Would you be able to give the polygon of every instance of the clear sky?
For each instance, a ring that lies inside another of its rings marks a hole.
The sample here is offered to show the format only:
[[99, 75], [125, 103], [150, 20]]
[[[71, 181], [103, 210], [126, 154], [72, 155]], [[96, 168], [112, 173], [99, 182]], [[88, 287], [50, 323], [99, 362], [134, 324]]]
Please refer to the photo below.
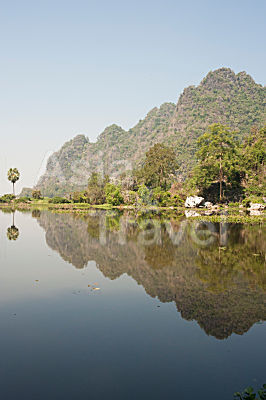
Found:
[[176, 102], [179, 95], [186, 86], [193, 84], [197, 85], [209, 71], [224, 66], [232, 68], [236, 72], [244, 70], [251, 75], [257, 83], [265, 84], [266, 57], [265, 48], [266, 26], [266, 0], [207, 1], [203, 0], [136, 0], [132, 1], [48, 0], [0, 0], [0, 193], [12, 192], [6, 177], [7, 169], [16, 166], [22, 174], [17, 190], [35, 183], [44, 158], [78, 133], [85, 133], [93, 142], [107, 125], [116, 123], [124, 128], [130, 128], [152, 108], [166, 101]]

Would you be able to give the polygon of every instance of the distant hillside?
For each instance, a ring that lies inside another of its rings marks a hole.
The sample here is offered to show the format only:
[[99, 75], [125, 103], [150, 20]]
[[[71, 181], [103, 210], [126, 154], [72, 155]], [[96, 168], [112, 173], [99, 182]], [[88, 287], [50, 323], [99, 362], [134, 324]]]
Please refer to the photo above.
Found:
[[238, 131], [240, 137], [245, 136], [253, 125], [262, 126], [265, 122], [265, 87], [255, 83], [251, 77], [244, 72], [236, 74], [229, 68], [222, 68], [208, 73], [208, 74], [197, 87], [191, 86], [185, 89], [179, 99], [177, 105], [170, 103], [165, 103], [159, 108], [154, 108], [135, 126], [127, 131], [114, 124], [108, 127], [99, 136], [96, 143], [91, 143], [84, 135], [78, 135], [72, 140], [64, 144], [62, 148], [51, 156], [48, 162], [46, 171], [39, 181], [37, 187], [45, 196], [62, 195], [71, 191], [86, 188], [88, 178], [92, 172], [97, 170], [112, 175], [118, 174], [139, 164], [143, 158], [145, 153], [154, 143], [163, 142], [174, 147], [180, 166], [179, 175], [184, 178], [193, 165], [197, 139], [211, 123], [220, 122]]

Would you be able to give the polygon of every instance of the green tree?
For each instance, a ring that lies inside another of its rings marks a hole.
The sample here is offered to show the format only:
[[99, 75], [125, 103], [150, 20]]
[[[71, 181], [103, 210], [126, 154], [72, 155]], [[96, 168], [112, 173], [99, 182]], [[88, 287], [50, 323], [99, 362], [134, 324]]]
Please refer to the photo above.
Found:
[[15, 196], [11, 194], [6, 194], [1, 197], [0, 198], [0, 203], [11, 203], [15, 198]]
[[223, 183], [235, 184], [240, 183], [241, 171], [239, 152], [239, 145], [234, 135], [228, 128], [220, 124], [211, 124], [206, 131], [198, 140], [198, 150], [196, 154], [198, 161], [197, 165], [194, 170], [194, 182], [199, 189], [205, 189], [215, 182], [219, 182], [219, 196], [220, 202], [223, 198], [223, 194], [222, 189]]
[[172, 148], [160, 143], [153, 145], [146, 154], [143, 167], [136, 173], [139, 180], [143, 182], [146, 186], [150, 188], [161, 187], [167, 189], [171, 181], [178, 168], [175, 152]]
[[20, 176], [20, 174], [17, 168], [10, 168], [7, 175], [8, 177], [8, 179], [11, 183], [12, 181], [13, 187], [13, 193], [15, 196], [15, 191], [14, 187], [15, 183], [19, 180]]
[[120, 187], [110, 183], [107, 183], [105, 187], [105, 191], [106, 199], [107, 203], [112, 205], [117, 206], [124, 203], [124, 200], [121, 192], [121, 188]]
[[51, 204], [68, 204], [72, 202], [66, 198], [64, 198], [56, 196], [56, 197], [51, 198], [47, 201]]
[[109, 181], [109, 176], [105, 175], [103, 178], [99, 173], [93, 172], [90, 177], [88, 181], [88, 185], [87, 192], [88, 200], [90, 204], [104, 204], [105, 200], [106, 200], [105, 191], [105, 186]]
[[42, 198], [41, 191], [39, 190], [33, 190], [32, 193], [32, 198], [38, 200]]
[[250, 135], [245, 139], [243, 147], [243, 156], [242, 158], [245, 175], [243, 180], [243, 184], [245, 188], [246, 194], [250, 195], [261, 196], [265, 193], [265, 168], [266, 150], [265, 146], [266, 140], [266, 125], [261, 129], [253, 128]]
[[140, 185], [137, 192], [138, 198], [138, 203], [141, 205], [151, 205], [152, 203], [152, 195], [148, 188], [144, 185]]
[[87, 191], [83, 191], [79, 192], [80, 191], [76, 191], [72, 193], [71, 192], [70, 199], [75, 203], [87, 203], [88, 201]]

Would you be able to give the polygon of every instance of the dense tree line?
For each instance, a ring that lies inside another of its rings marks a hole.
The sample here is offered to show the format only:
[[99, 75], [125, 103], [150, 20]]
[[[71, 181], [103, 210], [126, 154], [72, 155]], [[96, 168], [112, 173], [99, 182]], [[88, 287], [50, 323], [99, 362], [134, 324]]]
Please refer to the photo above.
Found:
[[198, 140], [197, 164], [192, 173], [192, 177], [187, 183], [207, 197], [216, 189], [214, 196], [219, 202], [231, 200], [238, 201], [250, 196], [262, 197], [265, 193], [265, 146], [266, 126], [261, 129], [254, 128], [245, 140], [243, 144], [239, 143], [235, 132], [230, 131], [230, 129], [220, 124], [212, 124], [207, 130]]
[[[170, 207], [182, 206], [187, 195], [195, 194], [201, 195], [207, 200], [218, 202], [241, 201], [251, 199], [261, 200], [265, 193], [265, 146], [266, 126], [260, 129], [253, 128], [242, 144], [238, 141], [239, 135], [224, 125], [215, 123], [209, 126], [205, 133], [199, 137], [197, 144], [198, 148], [196, 155], [197, 159], [196, 166], [186, 180], [182, 182], [177, 179], [177, 172], [180, 167], [177, 162], [176, 149], [161, 143], [155, 144], [147, 151], [140, 167], [130, 172], [122, 174], [119, 178], [111, 179], [108, 175], [102, 176], [98, 172], [93, 172], [88, 181], [87, 189], [83, 191], [70, 193], [66, 198], [56, 197], [48, 201], [55, 203], [64, 203], [71, 202], [98, 205], [107, 203], [114, 206], [118, 206], [122, 204], [135, 205], [152, 205]], [[12, 182], [13, 186], [20, 176], [19, 171], [15, 168], [8, 171], [8, 179]], [[35, 200], [42, 200], [42, 195], [40, 190], [35, 189], [30, 196]], [[15, 197], [14, 191], [12, 195], [6, 195], [0, 198], [0, 202], [7, 202], [14, 201]]]
[[181, 206], [188, 194], [198, 194], [217, 202], [241, 201], [248, 198], [261, 199], [265, 192], [265, 143], [266, 127], [259, 129], [254, 127], [244, 142], [240, 143], [238, 139], [239, 135], [222, 124], [212, 124], [198, 140], [197, 163], [191, 174], [186, 181], [180, 183], [177, 179], [177, 172], [179, 167], [177, 163], [175, 149], [159, 143], [150, 148], [146, 154], [141, 167], [130, 174], [122, 174], [119, 179], [111, 182], [108, 176], [101, 178], [97, 173], [93, 173], [89, 180], [88, 189], [82, 193], [74, 193], [72, 199], [77, 202], [83, 201], [93, 204], [102, 204], [106, 202], [113, 205], [126, 204], [133, 204], [169, 206]]

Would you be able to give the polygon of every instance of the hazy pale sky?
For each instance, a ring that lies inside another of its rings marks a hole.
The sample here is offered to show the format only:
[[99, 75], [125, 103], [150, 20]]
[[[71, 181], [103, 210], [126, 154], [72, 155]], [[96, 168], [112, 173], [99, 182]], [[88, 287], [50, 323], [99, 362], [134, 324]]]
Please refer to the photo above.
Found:
[[36, 180], [43, 161], [49, 153], [58, 149], [67, 140], [79, 133], [85, 133], [93, 142], [107, 125], [116, 123], [124, 128], [130, 128], [152, 108], [166, 101], [176, 102], [179, 95], [186, 86], [199, 83], [208, 71], [224, 66], [232, 68], [236, 72], [244, 70], [252, 76], [257, 83], [265, 84], [266, 57], [265, 48], [266, 27], [265, 22], [266, 0], [181, 1], [177, 0], [94, 1], [40, 0], [0, 0], [0, 144], [0, 193], [11, 192], [11, 187], [6, 178], [7, 168], [16, 167], [21, 171], [21, 179], [17, 187], [17, 191], [26, 186], [32, 186]]

